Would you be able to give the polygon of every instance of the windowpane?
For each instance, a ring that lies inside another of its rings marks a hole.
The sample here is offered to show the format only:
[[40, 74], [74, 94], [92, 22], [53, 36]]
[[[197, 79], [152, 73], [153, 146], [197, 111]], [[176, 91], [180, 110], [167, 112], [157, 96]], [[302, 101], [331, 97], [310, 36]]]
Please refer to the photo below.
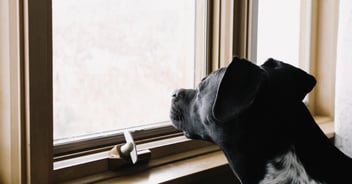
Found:
[[260, 64], [264, 63], [267, 59], [271, 57], [297, 66], [299, 65], [299, 52], [300, 30], [300, 0], [259, 0], [258, 3], [258, 30], [257, 37], [258, 35], [257, 46], [257, 63]]
[[173, 90], [181, 86], [188, 87], [194, 87], [195, 68], [194, 53], [195, 47], [195, 0], [53, 0], [53, 72], [54, 104], [54, 139], [56, 140], [134, 127], [168, 122], [169, 116], [170, 97]]

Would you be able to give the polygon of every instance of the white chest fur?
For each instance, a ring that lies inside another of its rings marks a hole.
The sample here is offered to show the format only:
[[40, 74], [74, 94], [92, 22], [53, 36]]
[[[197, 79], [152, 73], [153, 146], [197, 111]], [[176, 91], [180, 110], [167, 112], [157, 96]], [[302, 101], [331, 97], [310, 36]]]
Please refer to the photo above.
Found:
[[268, 162], [266, 166], [266, 174], [262, 181], [261, 180], [260, 184], [321, 184], [321, 182], [316, 181], [311, 178], [308, 174], [295, 153], [294, 148], [287, 152], [287, 153], [277, 157], [274, 159]]

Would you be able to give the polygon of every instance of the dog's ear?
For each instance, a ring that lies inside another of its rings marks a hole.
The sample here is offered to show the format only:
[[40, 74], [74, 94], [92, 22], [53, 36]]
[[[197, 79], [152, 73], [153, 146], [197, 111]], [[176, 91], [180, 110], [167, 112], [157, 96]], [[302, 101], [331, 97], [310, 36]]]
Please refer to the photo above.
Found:
[[253, 102], [257, 94], [261, 84], [262, 76], [262, 69], [256, 65], [246, 60], [235, 57], [227, 68], [219, 85], [215, 100], [213, 106], [213, 115], [215, 119], [221, 122], [226, 122], [232, 119], [237, 117], [240, 113], [249, 108]]
[[288, 64], [269, 58], [261, 67], [265, 70], [269, 77], [270, 82], [274, 92], [276, 93], [278, 98], [282, 98], [281, 100], [296, 100], [302, 101], [306, 95], [308, 93], [312, 90], [316, 83], [315, 78], [304, 71], [298, 68]]

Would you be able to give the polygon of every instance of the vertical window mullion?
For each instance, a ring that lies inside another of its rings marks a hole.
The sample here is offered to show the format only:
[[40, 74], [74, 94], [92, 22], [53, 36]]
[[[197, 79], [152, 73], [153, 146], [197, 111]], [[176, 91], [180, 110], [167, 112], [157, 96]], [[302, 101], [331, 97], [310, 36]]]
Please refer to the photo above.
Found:
[[24, 9], [25, 33], [25, 62], [26, 108], [27, 150], [27, 177], [28, 183], [51, 183], [52, 179], [53, 167], [52, 153], [53, 149], [53, 120], [52, 97], [52, 49], [51, 0], [32, 0], [30, 1], [25, 1]]
[[235, 55], [246, 58], [248, 57], [248, 43], [249, 39], [248, 35], [248, 23], [249, 3], [247, 0], [243, 0], [237, 1], [232, 0], [230, 1], [209, 1], [208, 4], [209, 17], [208, 20], [209, 27], [208, 28], [209, 32], [208, 37], [209, 38], [207, 52], [210, 63], [208, 72], [214, 71], [221, 67], [227, 66], [231, 61], [233, 56]]

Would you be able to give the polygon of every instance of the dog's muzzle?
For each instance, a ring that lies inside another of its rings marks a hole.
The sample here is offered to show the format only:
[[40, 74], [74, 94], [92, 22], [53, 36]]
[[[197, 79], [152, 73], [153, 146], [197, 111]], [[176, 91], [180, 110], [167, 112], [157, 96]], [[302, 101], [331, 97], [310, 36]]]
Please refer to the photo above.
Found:
[[180, 98], [183, 98], [184, 94], [185, 93], [181, 90], [175, 90], [172, 95], [171, 108], [170, 114], [170, 118], [176, 129], [177, 128], [181, 128], [180, 126], [180, 122], [183, 121], [183, 117], [179, 103]]
[[172, 96], [171, 109], [170, 114], [170, 118], [176, 129], [184, 130], [183, 124], [184, 120], [184, 114], [187, 113], [187, 108], [189, 108], [189, 104], [192, 100], [196, 92], [195, 90], [189, 89], [178, 89], [173, 92]]

